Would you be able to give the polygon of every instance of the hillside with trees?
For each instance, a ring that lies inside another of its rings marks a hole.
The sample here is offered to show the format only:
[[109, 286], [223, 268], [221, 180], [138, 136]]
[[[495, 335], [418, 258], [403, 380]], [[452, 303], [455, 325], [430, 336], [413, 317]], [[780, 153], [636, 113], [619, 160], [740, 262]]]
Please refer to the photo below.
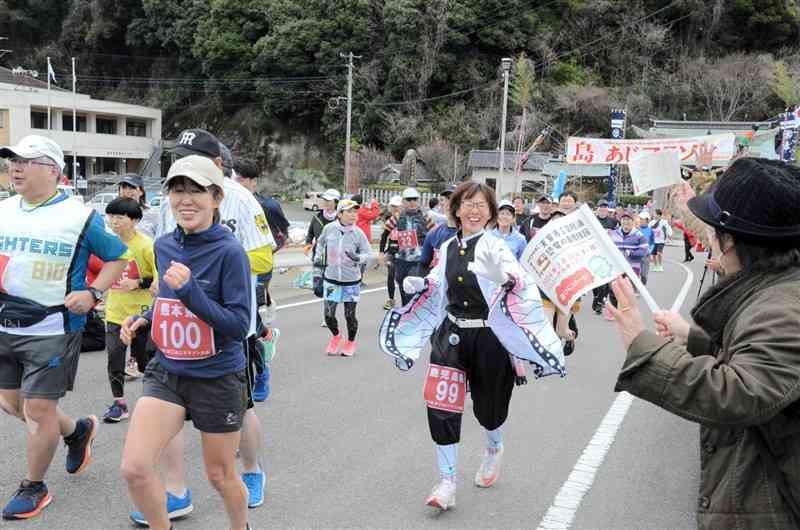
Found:
[[800, 3], [796, 0], [253, 0], [0, 0], [0, 35], [3, 47], [13, 51], [0, 59], [2, 65], [43, 69], [49, 55], [61, 79], [69, 79], [70, 56], [78, 59], [78, 90], [101, 97], [158, 107], [164, 110], [164, 138], [171, 138], [182, 128], [202, 125], [218, 133], [234, 150], [257, 158], [265, 172], [285, 174], [289, 168], [322, 171], [333, 181], [342, 179], [345, 130], [346, 60], [339, 55], [354, 52], [353, 141], [363, 175], [402, 157], [408, 148], [416, 148], [434, 175], [442, 179], [453, 173], [453, 155], [475, 148], [493, 149], [498, 145], [502, 89], [500, 58], [515, 58], [508, 128], [513, 149], [524, 117], [525, 145], [547, 124], [554, 131], [544, 148], [559, 151], [569, 134], [607, 136], [610, 108], [626, 107], [630, 122], [645, 126], [650, 118], [712, 120], [759, 120], [773, 118], [788, 105], [800, 104]]

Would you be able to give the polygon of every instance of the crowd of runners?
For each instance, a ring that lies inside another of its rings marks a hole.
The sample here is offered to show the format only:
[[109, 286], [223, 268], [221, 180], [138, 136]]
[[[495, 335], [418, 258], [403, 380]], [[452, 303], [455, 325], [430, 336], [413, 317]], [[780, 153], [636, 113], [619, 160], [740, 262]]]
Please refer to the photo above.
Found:
[[[169, 202], [157, 211], [148, 209], [142, 177], [132, 174], [121, 177], [118, 198], [107, 205], [104, 218], [58, 190], [64, 167], [63, 150], [50, 139], [34, 135], [0, 151], [10, 164], [10, 180], [17, 194], [0, 204], [0, 408], [23, 421], [27, 430], [27, 473], [2, 513], [5, 519], [27, 519], [39, 515], [52, 500], [44, 478], [61, 438], [67, 446], [66, 472], [79, 475], [89, 464], [99, 423], [130, 422], [120, 463], [132, 502], [131, 520], [161, 530], [193, 510], [192, 490], [185, 477], [183, 428], [188, 419], [201, 434], [206, 476], [223, 500], [232, 530], [249, 529], [248, 509], [263, 505], [266, 475], [260, 463], [264, 430], [253, 408], [270, 396], [270, 365], [279, 335], [274, 301], [269, 291], [274, 255], [288, 243], [289, 223], [278, 202], [257, 192], [258, 170], [252, 161], [235, 157], [210, 131], [189, 128], [179, 135], [163, 189]], [[332, 336], [319, 353], [352, 358], [357, 352], [359, 300], [368, 264], [385, 266], [387, 294], [380, 344], [402, 370], [414, 363], [396, 337], [405, 326], [417, 344], [432, 344], [424, 392], [430, 433], [441, 478], [424, 502], [443, 511], [454, 506], [461, 421], [467, 387], [486, 437], [485, 455], [473, 480], [478, 487], [490, 488], [499, 477], [504, 451], [503, 432], [513, 388], [527, 382], [525, 364], [533, 364], [536, 377], [565, 373], [564, 356], [574, 353], [578, 336], [576, 314], [562, 314], [531, 281], [519, 263], [526, 245], [549, 222], [574, 211], [579, 204], [575, 192], [540, 196], [529, 206], [523, 198], [498, 201], [488, 186], [469, 182], [449, 185], [424, 209], [417, 190], [411, 186], [382, 206], [373, 199], [329, 189], [322, 196], [322, 207], [309, 224], [304, 250], [313, 269], [314, 294], [323, 299], [321, 320]], [[604, 200], [595, 205], [597, 218], [645, 284], [650, 273], [663, 272], [662, 255], [673, 226], [658, 209], [611, 209]], [[59, 399], [74, 387], [84, 324], [99, 304], [103, 304], [110, 404], [103, 418], [91, 415], [74, 420], [58, 407]], [[602, 315], [615, 296], [607, 285], [594, 289], [592, 309]], [[126, 379], [143, 377], [143, 391], [134, 406], [126, 400]], [[489, 314], [493, 295], [500, 287], [509, 299], [504, 314]], [[676, 222], [685, 235], [687, 260], [693, 259], [694, 236]], [[372, 224], [383, 223], [379, 241], [372, 242]], [[343, 306], [344, 326], [337, 317], [339, 305]]]

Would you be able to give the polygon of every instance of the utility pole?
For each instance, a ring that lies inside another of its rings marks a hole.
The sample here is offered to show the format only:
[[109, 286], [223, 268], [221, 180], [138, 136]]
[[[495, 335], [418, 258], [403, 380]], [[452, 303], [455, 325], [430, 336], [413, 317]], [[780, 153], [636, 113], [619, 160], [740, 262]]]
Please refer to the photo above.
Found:
[[348, 60], [347, 106], [346, 129], [345, 171], [345, 188], [348, 193], [353, 193], [352, 186], [350, 179], [350, 165], [351, 143], [351, 124], [352, 102], [352, 82], [353, 60], [362, 58], [350, 52], [347, 54], [340, 53], [340, 57], [344, 58]]
[[509, 83], [509, 73], [512, 61], [510, 58], [502, 58], [501, 63], [504, 80], [504, 87], [502, 108], [501, 131], [500, 157], [499, 174], [496, 185], [497, 189], [497, 197], [499, 201], [503, 196], [503, 179], [505, 156], [505, 140], [507, 116], [508, 91]]

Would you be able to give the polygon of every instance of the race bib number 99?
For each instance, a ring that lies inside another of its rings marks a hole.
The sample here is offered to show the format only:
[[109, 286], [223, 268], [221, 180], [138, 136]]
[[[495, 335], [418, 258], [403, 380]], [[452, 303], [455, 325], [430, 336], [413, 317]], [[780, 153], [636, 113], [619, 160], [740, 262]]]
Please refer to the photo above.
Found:
[[151, 336], [158, 349], [168, 358], [174, 360], [202, 360], [216, 355], [213, 332], [212, 328], [186, 308], [180, 300], [165, 298], [157, 298], [153, 307], [153, 322], [151, 330]]
[[466, 386], [466, 375], [464, 371], [454, 368], [430, 364], [427, 373], [424, 389], [424, 398], [429, 408], [458, 413], [463, 413], [465, 400]]

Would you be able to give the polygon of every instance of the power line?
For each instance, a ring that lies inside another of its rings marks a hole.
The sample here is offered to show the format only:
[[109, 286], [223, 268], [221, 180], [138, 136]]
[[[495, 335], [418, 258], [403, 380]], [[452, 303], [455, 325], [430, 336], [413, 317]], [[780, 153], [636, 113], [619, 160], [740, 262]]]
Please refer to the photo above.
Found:
[[384, 107], [395, 106], [410, 105], [445, 99], [462, 95], [472, 92], [478, 91], [489, 88], [496, 84], [496, 81], [486, 83], [454, 92], [437, 96], [412, 100], [400, 101], [394, 102], [378, 103], [358, 102], [366, 106], [375, 107]]

